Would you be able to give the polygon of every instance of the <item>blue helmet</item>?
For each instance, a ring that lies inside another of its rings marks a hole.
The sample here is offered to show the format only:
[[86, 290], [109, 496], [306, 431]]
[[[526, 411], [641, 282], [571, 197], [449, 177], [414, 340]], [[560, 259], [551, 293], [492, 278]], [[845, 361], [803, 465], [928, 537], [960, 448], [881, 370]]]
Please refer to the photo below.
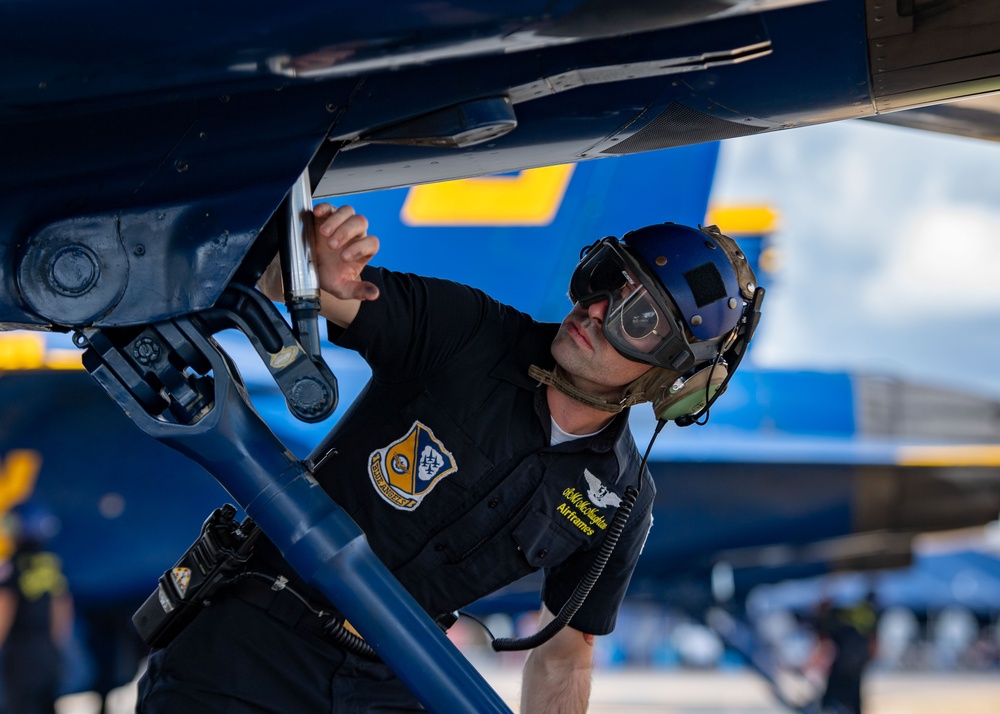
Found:
[[743, 254], [734, 241], [712, 226], [702, 229], [667, 223], [641, 228], [626, 234], [621, 241], [610, 237], [597, 242], [586, 250], [570, 281], [570, 299], [585, 306], [606, 298], [609, 302], [602, 329], [609, 342], [626, 357], [682, 373], [719, 359], [723, 351], [729, 349], [754, 299], [756, 279]]

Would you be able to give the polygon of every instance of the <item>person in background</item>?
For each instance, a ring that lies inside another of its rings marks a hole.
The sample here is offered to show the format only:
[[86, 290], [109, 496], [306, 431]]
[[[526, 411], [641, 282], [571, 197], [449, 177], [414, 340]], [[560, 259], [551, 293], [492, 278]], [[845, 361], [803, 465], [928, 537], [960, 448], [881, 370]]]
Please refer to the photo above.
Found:
[[825, 651], [829, 664], [825, 690], [820, 701], [822, 714], [862, 714], [862, 682], [865, 669], [875, 655], [876, 647], [877, 614], [873, 594], [869, 595], [849, 608], [835, 607], [828, 599], [820, 603], [816, 623], [816, 631], [820, 641], [819, 647]]
[[73, 618], [73, 603], [59, 557], [45, 550], [46, 543], [54, 533], [58, 522], [55, 516], [42, 507], [29, 502], [14, 509], [8, 516], [8, 523], [15, 542], [15, 549], [10, 559], [0, 566], [0, 643], [2, 658], [3, 688], [6, 714], [54, 714], [62, 672], [63, 650], [71, 635]]

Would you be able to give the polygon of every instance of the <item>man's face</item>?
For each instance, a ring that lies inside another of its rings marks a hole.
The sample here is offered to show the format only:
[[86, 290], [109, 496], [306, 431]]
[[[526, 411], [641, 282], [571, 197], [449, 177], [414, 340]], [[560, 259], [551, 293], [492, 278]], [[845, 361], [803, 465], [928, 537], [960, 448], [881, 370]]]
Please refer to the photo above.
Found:
[[620, 396], [622, 388], [649, 370], [652, 366], [628, 359], [615, 350], [604, 336], [601, 328], [607, 309], [607, 301], [603, 300], [584, 308], [576, 304], [563, 321], [551, 347], [553, 356], [575, 386], [593, 394], [615, 398]]

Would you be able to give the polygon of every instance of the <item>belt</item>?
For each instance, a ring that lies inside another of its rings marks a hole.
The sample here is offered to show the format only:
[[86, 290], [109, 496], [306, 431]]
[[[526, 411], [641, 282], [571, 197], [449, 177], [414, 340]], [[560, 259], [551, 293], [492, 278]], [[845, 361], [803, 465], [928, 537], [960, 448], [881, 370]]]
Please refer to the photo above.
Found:
[[287, 579], [282, 576], [274, 576], [270, 583], [264, 580], [273, 576], [255, 577], [251, 574], [228, 587], [228, 593], [264, 611], [270, 616], [292, 629], [304, 629], [325, 634], [338, 625], [350, 627], [349, 623], [333, 608], [313, 605], [285, 586]]
[[[343, 644], [345, 631], [362, 642], [364, 647], [369, 647], [359, 633], [340, 613], [330, 606], [315, 606], [285, 584], [289, 581], [283, 576], [273, 576], [263, 573], [247, 573], [242, 579], [229, 585], [228, 593], [262, 610], [291, 629], [301, 628], [331, 636], [336, 643]], [[445, 634], [459, 617], [457, 612], [442, 614], [434, 620]]]

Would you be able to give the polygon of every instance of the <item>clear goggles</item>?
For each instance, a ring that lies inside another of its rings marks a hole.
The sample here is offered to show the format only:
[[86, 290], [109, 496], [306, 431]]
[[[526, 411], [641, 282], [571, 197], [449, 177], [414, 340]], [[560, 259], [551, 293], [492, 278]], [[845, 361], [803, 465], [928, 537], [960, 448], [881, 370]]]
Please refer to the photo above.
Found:
[[655, 276], [649, 274], [617, 239], [608, 237], [587, 248], [570, 281], [569, 296], [574, 303], [586, 307], [604, 299], [609, 301], [602, 328], [605, 338], [620, 354], [636, 361], [664, 367], [682, 372], [694, 363], [695, 357], [684, 335], [684, 328], [677, 318], [677, 310]]

